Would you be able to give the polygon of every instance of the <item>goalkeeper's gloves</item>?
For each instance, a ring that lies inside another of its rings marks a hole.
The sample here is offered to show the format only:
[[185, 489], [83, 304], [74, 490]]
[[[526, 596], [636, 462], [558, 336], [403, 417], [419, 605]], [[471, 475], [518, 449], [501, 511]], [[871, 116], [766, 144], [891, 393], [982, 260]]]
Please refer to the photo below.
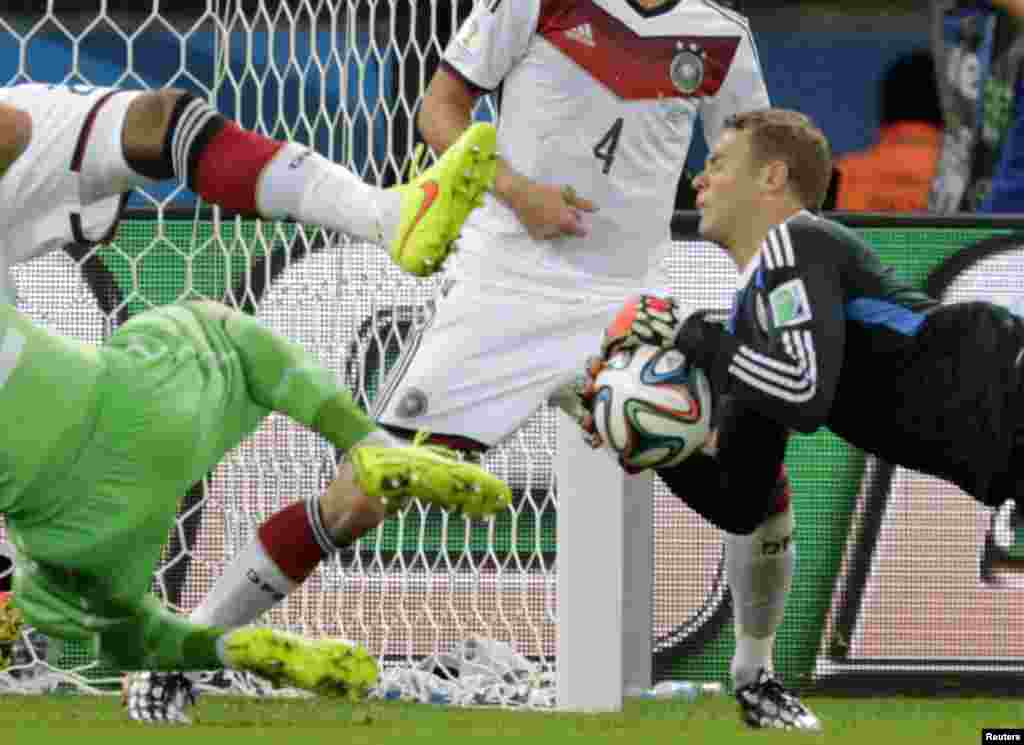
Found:
[[672, 348], [683, 316], [682, 310], [674, 299], [647, 295], [629, 298], [603, 334], [601, 346], [601, 355], [604, 360], [610, 359], [614, 354], [623, 349], [644, 345], [651, 345], [662, 348]]

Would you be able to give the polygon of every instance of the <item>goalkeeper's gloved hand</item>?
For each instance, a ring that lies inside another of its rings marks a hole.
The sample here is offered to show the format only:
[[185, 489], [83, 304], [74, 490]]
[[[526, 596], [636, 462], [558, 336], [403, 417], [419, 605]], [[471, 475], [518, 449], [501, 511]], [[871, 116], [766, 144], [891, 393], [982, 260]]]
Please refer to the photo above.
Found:
[[672, 347], [683, 316], [681, 309], [674, 299], [647, 295], [629, 298], [603, 334], [601, 346], [602, 359], [607, 360], [620, 350], [646, 344], [664, 348]]

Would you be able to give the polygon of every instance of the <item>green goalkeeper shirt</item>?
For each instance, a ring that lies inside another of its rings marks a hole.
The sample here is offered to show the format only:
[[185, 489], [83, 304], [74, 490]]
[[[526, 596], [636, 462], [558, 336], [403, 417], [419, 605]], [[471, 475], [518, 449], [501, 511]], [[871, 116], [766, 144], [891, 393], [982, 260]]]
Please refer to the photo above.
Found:
[[[10, 305], [0, 304], [0, 416], [4, 433], [0, 456], [0, 513], [16, 516], [21, 508], [20, 497], [63, 474], [73, 462], [90, 435], [98, 404], [99, 381], [105, 367], [100, 353], [96, 347], [51, 334], [35, 326]], [[59, 510], [65, 500], [73, 499], [75, 495], [53, 493], [50, 509]]]

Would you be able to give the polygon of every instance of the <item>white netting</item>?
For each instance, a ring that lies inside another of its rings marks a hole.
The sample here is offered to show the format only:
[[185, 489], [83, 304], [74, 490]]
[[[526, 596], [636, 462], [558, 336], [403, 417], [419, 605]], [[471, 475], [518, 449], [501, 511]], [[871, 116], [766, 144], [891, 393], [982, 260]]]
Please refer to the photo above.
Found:
[[[34, 81], [141, 87], [177, 86], [193, 90], [251, 129], [313, 145], [373, 183], [390, 184], [407, 163], [414, 144], [413, 115], [443, 45], [471, 3], [333, 0], [281, 3], [208, 0], [204, 8], [189, 12], [183, 4], [154, 2], [146, 12], [105, 2], [79, 3], [77, 12], [33, 11], [18, 14], [0, 11], [0, 84]], [[152, 305], [192, 296], [209, 296], [247, 307], [278, 330], [308, 347], [350, 384], [360, 400], [369, 405], [394, 360], [424, 318], [437, 283], [402, 276], [378, 247], [284, 224], [223, 221], [199, 212], [193, 196], [181, 187], [158, 188], [135, 197], [131, 206], [147, 211], [128, 219], [113, 244], [76, 255], [52, 254], [15, 271], [26, 310], [35, 318], [69, 335], [99, 342], [113, 322]], [[415, 504], [321, 568], [264, 622], [309, 634], [345, 636], [366, 645], [389, 665], [420, 662], [473, 637], [507, 642], [541, 671], [553, 665], [556, 614], [555, 567], [554, 414], [543, 409], [518, 434], [486, 457], [486, 465], [511, 483], [515, 506], [493, 521], [473, 523]], [[155, 585], [168, 601], [185, 612], [196, 606], [231, 557], [254, 537], [257, 525], [283, 506], [324, 488], [333, 472], [334, 454], [317, 438], [275, 415], [245, 444], [227, 456], [214, 475], [187, 497]], [[652, 633], [661, 648], [672, 647], [716, 613], [720, 599], [720, 537], [658, 485], [655, 495], [655, 616]], [[98, 667], [83, 646], [51, 642], [23, 649], [19, 663], [0, 678], [20, 691], [32, 688], [32, 669], [43, 669], [89, 691], [114, 679], [114, 672]], [[706, 245], [679, 246], [668, 262], [673, 288], [703, 306], [726, 307], [735, 274], [724, 255]], [[479, 116], [494, 118], [493, 100], [481, 101]]]

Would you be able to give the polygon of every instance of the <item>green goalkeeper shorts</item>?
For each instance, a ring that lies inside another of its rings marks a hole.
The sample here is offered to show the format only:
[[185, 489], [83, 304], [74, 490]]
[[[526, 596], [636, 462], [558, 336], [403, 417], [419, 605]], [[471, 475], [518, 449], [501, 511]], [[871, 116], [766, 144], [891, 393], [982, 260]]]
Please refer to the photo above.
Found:
[[19, 512], [7, 519], [21, 559], [14, 580], [14, 596], [30, 624], [49, 634], [67, 638], [85, 638], [142, 613], [160, 555], [175, 520], [180, 497], [258, 426], [269, 411], [251, 399], [237, 351], [217, 320], [205, 317], [195, 306], [170, 306], [142, 314], [119, 329], [101, 349], [100, 359], [106, 368], [100, 379], [94, 429], [76, 454], [70, 452], [68, 468], [19, 501]]

